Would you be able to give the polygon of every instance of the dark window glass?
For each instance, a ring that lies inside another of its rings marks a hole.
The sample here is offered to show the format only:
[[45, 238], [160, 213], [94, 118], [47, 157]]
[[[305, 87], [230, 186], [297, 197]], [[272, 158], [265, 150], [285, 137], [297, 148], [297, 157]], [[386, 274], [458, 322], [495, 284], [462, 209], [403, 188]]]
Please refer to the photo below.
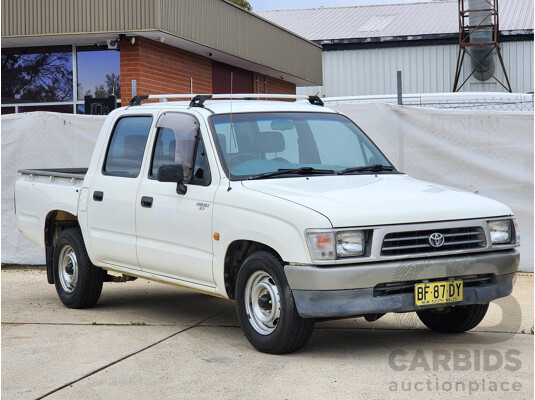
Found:
[[193, 170], [193, 175], [190, 182], [192, 184], [196, 184], [200, 185], [207, 186], [211, 183], [211, 178], [208, 161], [206, 155], [204, 145], [201, 139], [199, 139], [196, 152], [194, 165]]
[[104, 164], [103, 173], [109, 175], [128, 177], [138, 177], [141, 166], [145, 148], [152, 121], [152, 117], [144, 116], [126, 117], [120, 119], [117, 123], [113, 133]]
[[2, 68], [2, 77], [1, 90], [3, 103], [32, 103], [73, 101], [72, 46], [56, 46], [54, 47], [22, 48], [9, 49], [3, 47], [1, 56]]
[[2, 115], [7, 114], [11, 114], [15, 113], [15, 107], [1, 107], [1, 113]]
[[64, 105], [50, 105], [28, 106], [18, 106], [18, 112], [21, 113], [27, 112], [44, 111], [62, 113], [73, 113], [73, 104], [66, 104]]
[[118, 50], [105, 50], [92, 46], [94, 47], [77, 47], [77, 66], [78, 100], [83, 100], [85, 95], [91, 95], [97, 98], [102, 98], [114, 94], [119, 100], [121, 96], [120, 71], [120, 55]]

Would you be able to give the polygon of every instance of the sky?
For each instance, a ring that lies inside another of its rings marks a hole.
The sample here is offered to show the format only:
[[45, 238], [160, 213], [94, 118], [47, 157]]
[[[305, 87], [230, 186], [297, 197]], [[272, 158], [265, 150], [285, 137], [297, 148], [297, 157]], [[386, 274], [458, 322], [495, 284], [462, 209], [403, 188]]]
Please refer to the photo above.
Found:
[[306, 8], [331, 7], [365, 5], [404, 3], [410, 3], [428, 1], [432, 0], [248, 0], [254, 11], [284, 9]]

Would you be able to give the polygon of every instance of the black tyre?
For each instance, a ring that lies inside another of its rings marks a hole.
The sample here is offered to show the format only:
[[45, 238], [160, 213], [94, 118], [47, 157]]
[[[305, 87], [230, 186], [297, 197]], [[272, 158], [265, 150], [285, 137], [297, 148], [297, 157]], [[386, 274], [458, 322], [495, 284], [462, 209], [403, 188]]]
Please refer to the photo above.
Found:
[[236, 299], [237, 313], [243, 330], [250, 343], [259, 351], [272, 354], [281, 354], [293, 352], [304, 346], [310, 338], [314, 328], [315, 320], [301, 318], [297, 312], [292, 294], [283, 271], [283, 266], [273, 254], [265, 251], [258, 251], [253, 253], [244, 261], [238, 274], [236, 286]]
[[417, 312], [417, 314], [421, 321], [429, 328], [436, 331], [448, 333], [458, 333], [467, 331], [473, 329], [482, 321], [486, 314], [489, 304], [486, 304], [479, 304], [462, 306], [448, 307], [441, 311], [436, 310], [438, 309], [430, 309]]
[[63, 304], [70, 308], [86, 308], [94, 306], [97, 302], [100, 296], [102, 289], [105, 271], [96, 267], [92, 264], [88, 256], [80, 229], [78, 228], [69, 228], [62, 231], [58, 238], [54, 251], [53, 266], [55, 285], [58, 295]]

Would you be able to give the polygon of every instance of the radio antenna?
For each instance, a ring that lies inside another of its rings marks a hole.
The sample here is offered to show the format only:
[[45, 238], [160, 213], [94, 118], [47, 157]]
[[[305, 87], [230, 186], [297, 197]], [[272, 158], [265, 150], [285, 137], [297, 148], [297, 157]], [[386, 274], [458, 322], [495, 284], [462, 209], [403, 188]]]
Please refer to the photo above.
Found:
[[232, 99], [233, 89], [233, 72], [231, 72], [230, 79], [230, 114], [229, 123], [230, 127], [229, 144], [229, 180], [227, 192], [231, 190], [231, 167], [232, 147], [232, 134], [233, 130], [232, 121], [232, 103], [233, 97]]

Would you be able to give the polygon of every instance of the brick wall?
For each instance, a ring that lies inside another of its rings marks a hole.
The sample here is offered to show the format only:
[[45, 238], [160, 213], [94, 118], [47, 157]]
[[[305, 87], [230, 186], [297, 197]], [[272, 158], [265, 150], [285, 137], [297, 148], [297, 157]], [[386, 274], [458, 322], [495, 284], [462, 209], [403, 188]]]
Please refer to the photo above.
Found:
[[268, 76], [266, 83], [265, 80], [266, 76], [258, 73], [258, 91], [257, 88], [257, 74], [253, 73], [253, 79], [254, 93], [266, 93], [265, 88], [267, 85], [267, 93], [272, 94], [296, 94], [296, 85], [292, 83], [279, 79], [274, 78]]
[[[136, 36], [136, 41], [133, 46], [127, 42], [120, 42], [120, 49], [121, 96], [124, 104], [132, 98], [132, 80], [137, 80], [137, 94], [190, 93], [190, 76], [193, 80], [193, 93], [212, 93], [212, 60], [159, 42]], [[296, 85], [289, 82], [267, 76], [267, 92], [279, 94], [296, 94]], [[259, 92], [264, 94], [264, 75], [259, 74]], [[257, 87], [256, 82], [257, 72], [252, 72], [254, 93]]]
[[190, 76], [193, 80], [193, 93], [212, 93], [212, 60], [165, 44], [136, 36], [136, 41], [134, 45], [121, 41], [120, 58], [121, 84], [121, 94], [124, 101], [132, 98], [132, 80], [137, 80], [137, 94], [190, 93]]

